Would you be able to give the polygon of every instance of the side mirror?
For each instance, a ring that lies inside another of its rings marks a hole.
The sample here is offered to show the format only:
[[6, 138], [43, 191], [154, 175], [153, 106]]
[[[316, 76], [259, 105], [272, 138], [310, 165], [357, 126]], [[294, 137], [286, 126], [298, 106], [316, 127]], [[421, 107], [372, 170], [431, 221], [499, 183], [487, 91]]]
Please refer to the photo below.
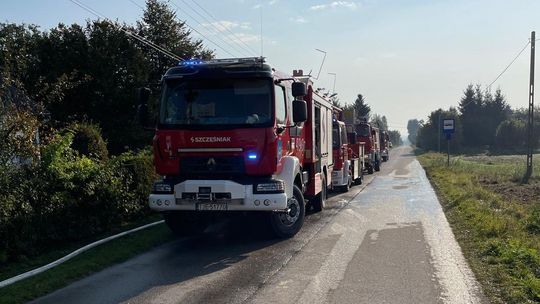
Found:
[[293, 82], [292, 85], [292, 94], [295, 98], [305, 96], [307, 93], [305, 84], [301, 82]]
[[295, 124], [302, 123], [300, 122], [305, 122], [307, 119], [307, 103], [303, 100], [295, 99], [293, 102], [293, 120]]

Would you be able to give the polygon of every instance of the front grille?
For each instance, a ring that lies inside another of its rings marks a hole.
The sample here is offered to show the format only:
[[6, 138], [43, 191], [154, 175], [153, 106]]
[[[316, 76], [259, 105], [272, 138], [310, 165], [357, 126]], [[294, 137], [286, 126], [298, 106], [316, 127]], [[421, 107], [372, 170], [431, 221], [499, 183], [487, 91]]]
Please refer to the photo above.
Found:
[[180, 175], [184, 177], [193, 178], [215, 179], [238, 176], [245, 174], [244, 157], [185, 157], [180, 160]]

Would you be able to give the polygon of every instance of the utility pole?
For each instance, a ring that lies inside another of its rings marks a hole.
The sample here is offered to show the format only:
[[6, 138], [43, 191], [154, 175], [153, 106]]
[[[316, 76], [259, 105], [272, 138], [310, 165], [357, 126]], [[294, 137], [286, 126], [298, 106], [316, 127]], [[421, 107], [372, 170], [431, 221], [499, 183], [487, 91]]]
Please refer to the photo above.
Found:
[[531, 33], [531, 47], [530, 70], [530, 74], [529, 97], [529, 109], [528, 113], [527, 134], [528, 141], [527, 148], [527, 166], [525, 175], [523, 179], [522, 183], [528, 183], [530, 176], [531, 178], [533, 168], [532, 159], [534, 147], [534, 136], [533, 132], [534, 126], [534, 79], [535, 55], [535, 33], [533, 30]]
[[441, 153], [441, 133], [443, 132], [441, 124], [441, 115], [442, 111], [443, 110], [439, 111], [438, 120], [438, 128], [437, 126], [438, 134], [438, 153]]

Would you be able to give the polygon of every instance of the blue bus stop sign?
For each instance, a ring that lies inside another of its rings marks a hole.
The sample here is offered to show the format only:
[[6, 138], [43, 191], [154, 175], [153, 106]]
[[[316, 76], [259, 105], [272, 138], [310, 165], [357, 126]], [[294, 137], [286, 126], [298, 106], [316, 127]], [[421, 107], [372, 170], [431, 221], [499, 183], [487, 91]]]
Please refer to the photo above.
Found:
[[447, 134], [447, 139], [449, 139], [449, 135], [455, 132], [455, 120], [453, 119], [444, 119], [443, 122], [442, 128], [442, 132], [445, 134]]

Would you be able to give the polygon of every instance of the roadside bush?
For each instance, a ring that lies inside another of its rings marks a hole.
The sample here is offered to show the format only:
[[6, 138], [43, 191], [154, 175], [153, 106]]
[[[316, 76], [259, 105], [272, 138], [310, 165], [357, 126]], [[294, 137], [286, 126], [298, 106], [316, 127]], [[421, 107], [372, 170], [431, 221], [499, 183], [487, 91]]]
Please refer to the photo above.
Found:
[[79, 152], [79, 154], [84, 155], [90, 158], [100, 160], [108, 160], [108, 155], [107, 144], [104, 140], [101, 135], [101, 129], [96, 124], [84, 123], [74, 123], [68, 127], [74, 134], [73, 141], [71, 147], [75, 150]]
[[136, 220], [148, 215], [147, 199], [154, 176], [150, 152], [146, 151], [139, 153], [128, 153], [106, 160], [100, 160], [77, 152], [73, 147], [75, 135], [70, 129], [61, 134], [57, 134], [42, 152], [41, 163], [28, 167], [18, 167], [12, 166], [5, 170], [0, 170], [0, 264], [35, 255], [52, 248], [72, 242], [87, 240], [112, 230], [128, 221]]
[[526, 126], [525, 122], [517, 119], [503, 121], [497, 128], [495, 139], [496, 146], [500, 149], [514, 149], [517, 147], [521, 147], [525, 145], [526, 133]]

